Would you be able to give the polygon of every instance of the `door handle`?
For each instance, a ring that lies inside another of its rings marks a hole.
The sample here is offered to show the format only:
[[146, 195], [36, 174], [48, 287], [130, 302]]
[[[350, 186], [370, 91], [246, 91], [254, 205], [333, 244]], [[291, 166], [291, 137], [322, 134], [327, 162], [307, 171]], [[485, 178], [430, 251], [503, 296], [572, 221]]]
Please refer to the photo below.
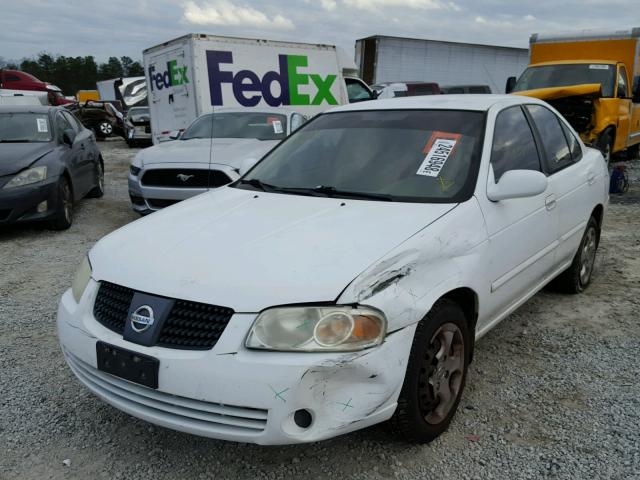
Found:
[[545, 205], [547, 210], [551, 210], [555, 208], [556, 204], [556, 199], [554, 194], [547, 196], [545, 199]]
[[594, 184], [596, 180], [596, 176], [594, 172], [590, 171], [587, 174], [587, 179], [588, 185], [592, 185]]

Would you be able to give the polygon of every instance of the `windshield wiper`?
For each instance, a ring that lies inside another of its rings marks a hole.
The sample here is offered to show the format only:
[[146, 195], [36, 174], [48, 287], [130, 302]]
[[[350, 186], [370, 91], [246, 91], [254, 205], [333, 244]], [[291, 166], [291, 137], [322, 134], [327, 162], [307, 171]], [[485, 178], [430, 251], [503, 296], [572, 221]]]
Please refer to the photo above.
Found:
[[394, 201], [395, 199], [392, 195], [344, 190], [337, 189], [336, 187], [330, 186], [321, 185], [309, 188], [291, 187], [280, 187], [279, 190], [285, 192], [308, 194], [319, 194], [331, 197], [337, 197], [387, 201]]
[[281, 190], [281, 188], [261, 181], [258, 179], [243, 179], [238, 180], [240, 184], [247, 184], [266, 192], [279, 191]]

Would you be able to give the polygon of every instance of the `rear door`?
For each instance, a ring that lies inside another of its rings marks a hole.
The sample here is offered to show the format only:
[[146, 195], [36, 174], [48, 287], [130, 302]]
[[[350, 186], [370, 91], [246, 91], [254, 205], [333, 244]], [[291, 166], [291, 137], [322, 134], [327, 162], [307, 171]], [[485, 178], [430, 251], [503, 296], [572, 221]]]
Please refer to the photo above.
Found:
[[550, 185], [554, 192], [554, 200], [558, 216], [559, 243], [557, 250], [557, 264], [561, 266], [571, 262], [577, 250], [588, 220], [596, 203], [594, 199], [598, 197], [598, 188], [602, 183], [602, 168], [597, 168], [594, 158], [586, 158], [581, 145], [574, 131], [551, 110], [541, 105], [527, 105], [526, 109], [535, 126], [541, 147], [544, 169], [548, 176]]
[[147, 66], [147, 77], [149, 97], [149, 103], [151, 111], [151, 127], [155, 142], [168, 140], [170, 133], [175, 130], [184, 130], [197, 116], [193, 82], [193, 74], [190, 70], [186, 45], [182, 45], [176, 48], [165, 50], [149, 58]]

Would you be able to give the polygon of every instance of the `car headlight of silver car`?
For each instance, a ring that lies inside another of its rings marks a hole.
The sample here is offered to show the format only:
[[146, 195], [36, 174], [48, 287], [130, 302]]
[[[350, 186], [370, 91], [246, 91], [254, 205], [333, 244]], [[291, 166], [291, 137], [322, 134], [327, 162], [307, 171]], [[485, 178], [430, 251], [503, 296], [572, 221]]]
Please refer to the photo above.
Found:
[[82, 262], [78, 268], [75, 275], [72, 285], [72, 292], [74, 299], [78, 304], [88, 284], [91, 277], [92, 271], [91, 265], [87, 256], [85, 256]]
[[282, 351], [318, 352], [323, 351], [353, 351], [360, 350], [381, 344], [386, 334], [387, 321], [383, 312], [368, 306], [328, 306], [277, 307], [263, 311], [256, 319], [247, 337], [245, 344], [247, 348]]
[[18, 187], [27, 185], [35, 183], [42, 181], [46, 179], [47, 170], [47, 166], [36, 167], [27, 169], [23, 171], [18, 174], [7, 183], [3, 188], [6, 189]]

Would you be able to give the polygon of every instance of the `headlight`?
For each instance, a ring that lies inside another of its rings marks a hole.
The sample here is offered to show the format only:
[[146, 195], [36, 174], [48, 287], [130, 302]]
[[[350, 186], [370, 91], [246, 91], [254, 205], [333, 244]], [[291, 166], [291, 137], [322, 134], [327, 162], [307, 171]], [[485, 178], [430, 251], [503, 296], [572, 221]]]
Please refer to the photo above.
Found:
[[72, 285], [72, 290], [73, 296], [78, 304], [88, 284], [91, 277], [92, 272], [90, 263], [87, 256], [85, 256], [76, 273]]
[[311, 306], [307, 307], [289, 307], [275, 308], [263, 311], [254, 322], [245, 343], [247, 348], [284, 351], [355, 351], [378, 345], [383, 342], [386, 332], [386, 318], [382, 312], [373, 308], [364, 306]]
[[46, 179], [47, 170], [47, 166], [41, 166], [28, 169], [21, 172], [6, 184], [3, 188], [13, 188], [27, 185], [35, 183], [42, 181]]
[[140, 172], [141, 170], [142, 169], [133, 165], [130, 165], [130, 171], [133, 176], [137, 176]]

